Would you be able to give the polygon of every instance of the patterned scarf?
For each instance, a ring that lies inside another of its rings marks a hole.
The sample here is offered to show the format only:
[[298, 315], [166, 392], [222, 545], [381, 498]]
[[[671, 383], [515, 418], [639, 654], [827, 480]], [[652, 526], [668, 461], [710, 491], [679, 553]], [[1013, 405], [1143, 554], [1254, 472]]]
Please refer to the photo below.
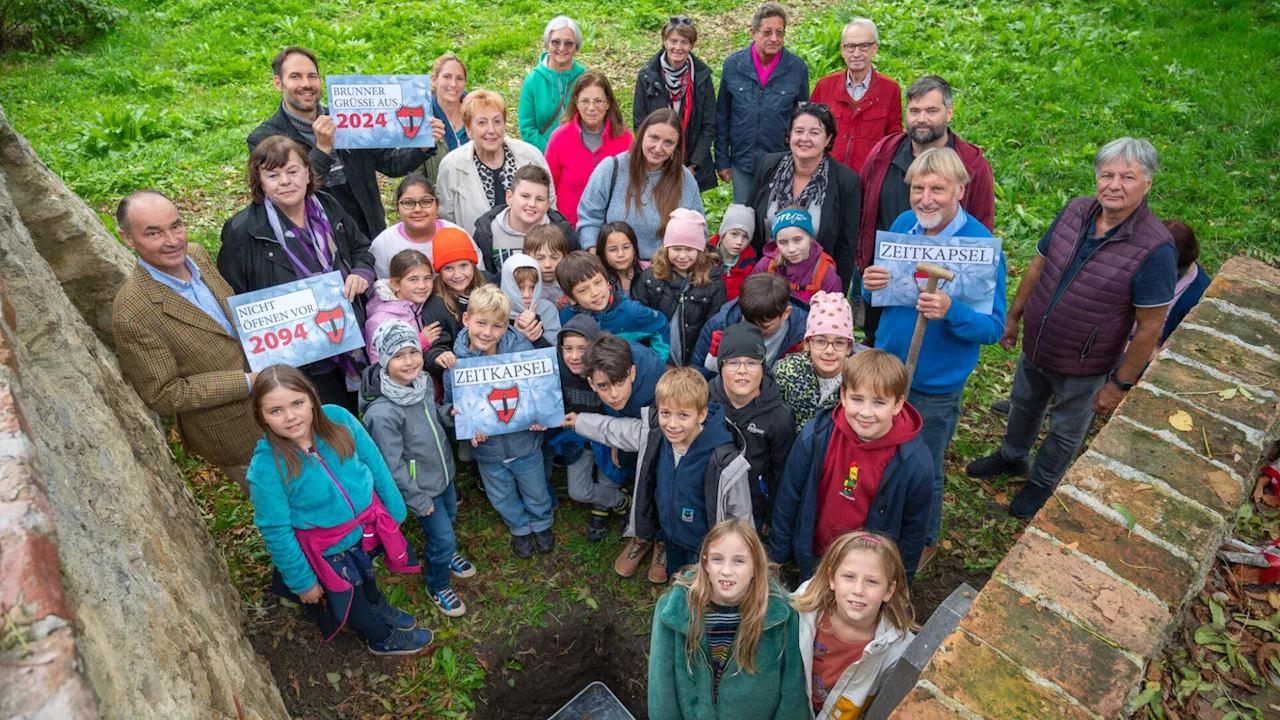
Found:
[[505, 204], [505, 191], [510, 189], [516, 169], [515, 159], [513, 154], [504, 141], [503, 148], [503, 163], [501, 169], [497, 171], [498, 181], [495, 186], [495, 172], [482, 162], [478, 154], [473, 155], [474, 160], [483, 189], [490, 202], [491, 206]]
[[794, 197], [794, 156], [790, 153], [786, 153], [781, 160], [774, 176], [771, 192], [771, 204], [775, 204], [778, 210], [793, 206], [798, 206], [806, 209], [816, 206], [821, 207], [826, 192], [830, 160], [829, 156], [824, 155], [813, 175], [798, 197]]
[[659, 57], [666, 89], [669, 96], [670, 106], [682, 115], [682, 124], [687, 133], [691, 113], [693, 84], [694, 84], [692, 59], [687, 59], [683, 66], [677, 70], [668, 64], [667, 56], [664, 51]]
[[390, 378], [385, 366], [379, 367], [382, 394], [395, 404], [401, 406], [411, 406], [423, 403], [429, 387], [428, 375], [424, 372], [420, 372], [413, 382], [408, 386], [401, 385]]

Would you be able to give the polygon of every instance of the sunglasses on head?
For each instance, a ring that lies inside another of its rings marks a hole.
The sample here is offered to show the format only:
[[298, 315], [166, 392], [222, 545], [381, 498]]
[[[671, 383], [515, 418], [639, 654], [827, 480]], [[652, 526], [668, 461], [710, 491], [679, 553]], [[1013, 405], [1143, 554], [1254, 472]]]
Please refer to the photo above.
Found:
[[688, 25], [692, 26], [693, 24], [692, 20], [686, 16], [671, 16], [668, 20], [668, 25], [672, 27], [682, 25]]

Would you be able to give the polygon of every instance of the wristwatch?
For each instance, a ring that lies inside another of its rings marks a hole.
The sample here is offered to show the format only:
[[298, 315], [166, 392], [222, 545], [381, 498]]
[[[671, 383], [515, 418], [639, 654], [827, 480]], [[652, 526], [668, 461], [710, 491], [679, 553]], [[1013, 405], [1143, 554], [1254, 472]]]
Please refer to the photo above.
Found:
[[1135, 383], [1133, 382], [1128, 382], [1120, 380], [1115, 373], [1112, 373], [1109, 378], [1111, 383], [1118, 387], [1121, 391], [1127, 392], [1132, 389]]

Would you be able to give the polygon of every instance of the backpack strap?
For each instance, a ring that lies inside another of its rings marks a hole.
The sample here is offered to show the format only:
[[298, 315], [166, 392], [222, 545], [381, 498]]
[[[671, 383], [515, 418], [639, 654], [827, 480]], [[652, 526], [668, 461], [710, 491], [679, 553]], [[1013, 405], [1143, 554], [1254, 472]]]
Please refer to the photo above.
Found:
[[[815, 293], [820, 290], [826, 275], [835, 264], [829, 254], [823, 252], [815, 268], [810, 282], [804, 287], [788, 281], [792, 293], [801, 292]], [[780, 275], [779, 270], [783, 264], [782, 258], [779, 254], [771, 262], [769, 266], [769, 272]]]

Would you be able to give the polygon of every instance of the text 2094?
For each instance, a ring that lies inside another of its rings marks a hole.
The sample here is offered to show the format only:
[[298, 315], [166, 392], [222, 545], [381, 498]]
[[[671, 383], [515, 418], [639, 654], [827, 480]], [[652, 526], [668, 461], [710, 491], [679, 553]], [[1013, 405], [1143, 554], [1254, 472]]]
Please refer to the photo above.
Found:
[[295, 340], [305, 340], [308, 335], [304, 325], [300, 323], [291, 330], [285, 327], [259, 335], [250, 336], [249, 340], [252, 346], [251, 354], [259, 354], [269, 349], [273, 350], [281, 346], [288, 345]]

